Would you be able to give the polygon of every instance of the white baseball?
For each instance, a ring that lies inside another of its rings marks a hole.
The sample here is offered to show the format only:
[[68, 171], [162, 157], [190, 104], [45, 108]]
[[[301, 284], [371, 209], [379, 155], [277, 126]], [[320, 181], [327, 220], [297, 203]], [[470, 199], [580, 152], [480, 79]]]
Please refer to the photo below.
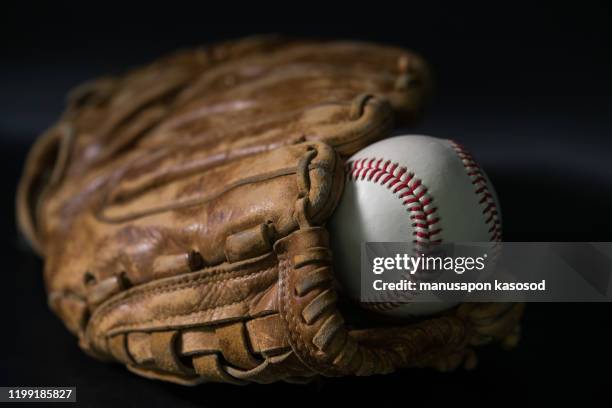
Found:
[[[362, 242], [411, 242], [413, 252], [418, 255], [419, 245], [440, 242], [474, 242], [497, 241], [501, 240], [501, 220], [498, 201], [492, 185], [486, 175], [464, 148], [450, 140], [418, 135], [406, 135], [386, 139], [371, 145], [353, 155], [346, 163], [346, 182], [342, 198], [330, 221], [329, 227], [333, 237], [334, 271], [345, 295], [359, 302], [360, 294], [360, 250]], [[398, 316], [408, 316], [432, 314], [452, 307], [455, 303], [433, 302], [415, 302], [388, 306], [382, 313]]]

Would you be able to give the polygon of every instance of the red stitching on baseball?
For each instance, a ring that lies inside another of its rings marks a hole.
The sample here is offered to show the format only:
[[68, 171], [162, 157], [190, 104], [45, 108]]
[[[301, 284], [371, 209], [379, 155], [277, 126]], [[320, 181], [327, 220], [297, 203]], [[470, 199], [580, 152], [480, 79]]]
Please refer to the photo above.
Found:
[[480, 198], [479, 203], [483, 208], [482, 212], [486, 217], [485, 222], [489, 227], [490, 240], [497, 242], [501, 241], [502, 235], [502, 229], [497, 206], [489, 189], [483, 172], [470, 153], [461, 145], [454, 141], [450, 140], [450, 144], [457, 154], [463, 165], [475, 188], [475, 192]]
[[402, 200], [402, 205], [406, 207], [414, 229], [413, 234], [415, 246], [415, 252], [422, 253], [424, 247], [430, 244], [436, 244], [441, 242], [440, 234], [442, 230], [439, 224], [440, 219], [436, 215], [437, 208], [433, 205], [433, 199], [428, 193], [427, 187], [411, 172], [397, 163], [393, 163], [389, 160], [370, 158], [365, 158], [347, 163], [347, 176], [349, 180], [361, 180], [370, 181], [385, 186], [395, 194], [399, 193], [398, 198]]
[[[413, 234], [416, 254], [423, 253], [422, 248], [428, 244], [442, 243], [441, 235], [442, 229], [439, 224], [440, 219], [436, 215], [437, 208], [433, 204], [433, 198], [427, 193], [428, 189], [423, 185], [421, 180], [415, 177], [413, 173], [395, 163], [374, 158], [365, 158], [346, 163], [347, 171], [347, 179], [353, 181], [358, 180], [373, 181], [390, 189], [399, 183], [393, 190], [394, 194], [406, 189], [397, 196], [407, 208], [414, 228]], [[501, 242], [501, 224], [499, 218], [499, 212], [481, 169], [469, 152], [456, 142], [449, 140], [450, 144], [462, 162], [467, 174], [475, 188], [475, 193], [480, 197], [479, 203], [483, 208], [482, 212], [485, 217], [485, 223], [489, 228], [490, 241]], [[383, 301], [374, 303], [367, 303], [363, 306], [373, 310], [388, 311], [402, 305], [404, 302]]]
[[[388, 187], [401, 201], [402, 205], [407, 208], [413, 228], [413, 234], [416, 254], [422, 254], [429, 244], [440, 244], [442, 229], [439, 224], [440, 219], [436, 214], [437, 209], [433, 204], [434, 200], [428, 193], [427, 187], [414, 174], [398, 164], [388, 160], [372, 158], [363, 158], [347, 164], [347, 178], [352, 181], [359, 180], [369, 181]], [[406, 303], [388, 300], [384, 300], [374, 303], [364, 303], [363, 307], [373, 310], [388, 311], [398, 307]]]

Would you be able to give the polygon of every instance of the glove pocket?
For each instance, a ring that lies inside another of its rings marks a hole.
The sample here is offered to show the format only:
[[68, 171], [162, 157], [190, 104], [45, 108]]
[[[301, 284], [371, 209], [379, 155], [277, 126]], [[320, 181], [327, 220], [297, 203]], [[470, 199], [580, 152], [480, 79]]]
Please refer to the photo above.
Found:
[[279, 241], [274, 246], [279, 262], [279, 314], [286, 327], [291, 348], [302, 362], [314, 372], [327, 376], [386, 374], [399, 368], [431, 365], [432, 361], [464, 350], [469, 334], [469, 327], [458, 317], [450, 314], [417, 322], [398, 323], [394, 326], [379, 325], [357, 330], [348, 326], [338, 305], [338, 297], [332, 271], [332, 255], [329, 245], [329, 236], [325, 227], [303, 227]]

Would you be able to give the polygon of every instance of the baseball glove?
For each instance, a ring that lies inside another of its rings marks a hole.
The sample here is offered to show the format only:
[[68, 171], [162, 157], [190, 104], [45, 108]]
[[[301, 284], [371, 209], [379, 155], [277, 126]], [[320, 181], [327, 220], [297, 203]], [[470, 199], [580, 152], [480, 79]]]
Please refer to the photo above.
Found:
[[68, 107], [60, 120], [37, 141], [29, 156], [18, 191], [17, 213], [22, 232], [45, 259], [45, 279], [50, 307], [77, 337], [83, 350], [100, 359], [119, 361], [140, 375], [185, 384], [208, 382], [246, 383], [303, 382], [317, 376], [366, 375], [388, 373], [402, 367], [432, 367], [447, 369], [476, 364], [472, 346], [498, 340], [509, 347], [517, 341], [521, 304], [464, 304], [445, 313], [407, 322], [383, 323], [345, 301], [335, 284], [331, 263], [330, 238], [325, 226], [341, 195], [344, 181], [343, 159], [365, 146], [390, 134], [394, 127], [407, 125], [419, 117], [431, 83], [424, 60], [406, 50], [364, 43], [295, 41], [258, 36], [201, 49], [184, 51], [118, 77], [103, 78], [79, 87], [69, 96]]

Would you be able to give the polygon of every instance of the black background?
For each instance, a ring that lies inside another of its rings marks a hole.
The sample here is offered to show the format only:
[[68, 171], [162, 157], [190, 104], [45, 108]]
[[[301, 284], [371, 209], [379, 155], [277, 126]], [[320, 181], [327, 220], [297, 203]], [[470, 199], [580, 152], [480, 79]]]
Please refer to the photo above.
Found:
[[[238, 5], [227, 11], [213, 10], [208, 3], [195, 10], [173, 3], [129, 8], [124, 4], [94, 3], [62, 4], [51, 2], [47, 4], [3, 4], [0, 16], [0, 141], [1, 145], [3, 270], [0, 284], [3, 318], [0, 333], [0, 385], [45, 386], [77, 385], [79, 402], [87, 406], [129, 405], [142, 406], [290, 403], [313, 400], [323, 404], [333, 398], [349, 404], [368, 401], [376, 404], [459, 403], [480, 404], [577, 402], [588, 405], [597, 400], [609, 405], [612, 355], [611, 307], [603, 304], [529, 304], [524, 321], [522, 344], [510, 353], [491, 347], [480, 350], [480, 366], [474, 371], [443, 374], [423, 369], [370, 378], [325, 379], [306, 386], [283, 385], [238, 387], [213, 384], [190, 388], [141, 379], [117, 365], [98, 363], [80, 352], [75, 341], [46, 307], [41, 271], [43, 265], [17, 236], [13, 215], [14, 192], [26, 152], [36, 136], [61, 113], [65, 92], [80, 82], [106, 73], [117, 73], [178, 48], [256, 33], [277, 32], [293, 35], [350, 38], [386, 42], [409, 47], [423, 54], [435, 68], [436, 96], [423, 123], [407, 131], [455, 139], [466, 145], [482, 163], [499, 192], [504, 217], [505, 239], [511, 241], [610, 241], [612, 196], [612, 91], [612, 20], [609, 8], [599, 3], [511, 9], [499, 5], [468, 8], [462, 4], [455, 7], [371, 4], [343, 6], [343, 14], [330, 15], [331, 5], [289, 3], [282, 16], [261, 6], [257, 14]], [[318, 15], [305, 15], [305, 7]]]

